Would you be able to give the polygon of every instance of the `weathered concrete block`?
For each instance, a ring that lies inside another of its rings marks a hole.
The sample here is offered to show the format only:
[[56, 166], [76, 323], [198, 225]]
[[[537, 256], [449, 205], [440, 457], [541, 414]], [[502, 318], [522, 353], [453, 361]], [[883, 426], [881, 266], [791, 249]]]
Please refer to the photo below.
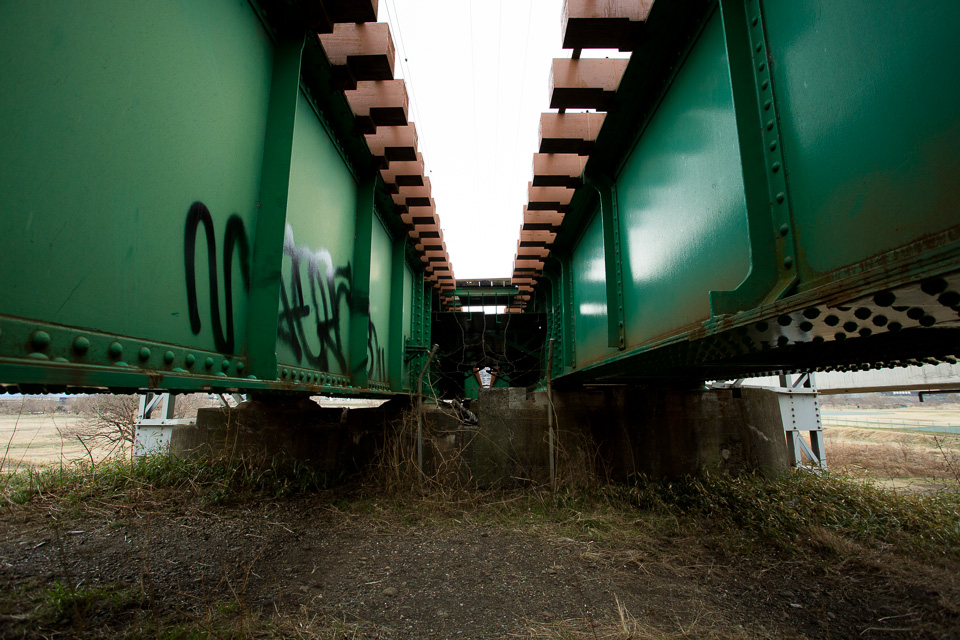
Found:
[[775, 472], [789, 467], [784, 431], [776, 395], [763, 389], [716, 390], [640, 389], [623, 387], [599, 391], [564, 392], [554, 393], [560, 430], [572, 424], [587, 430], [596, 444], [605, 475], [623, 481], [636, 473], [656, 477], [675, 477], [707, 471], [737, 473], [760, 470]]
[[173, 455], [225, 457], [256, 464], [284, 463], [297, 461], [310, 463], [327, 472], [348, 473], [362, 469], [374, 461], [378, 449], [382, 446], [387, 428], [409, 404], [406, 398], [397, 398], [375, 408], [323, 408], [307, 398], [294, 403], [280, 400], [256, 400], [245, 402], [233, 410], [200, 409], [195, 426], [178, 429], [171, 438], [170, 450]]

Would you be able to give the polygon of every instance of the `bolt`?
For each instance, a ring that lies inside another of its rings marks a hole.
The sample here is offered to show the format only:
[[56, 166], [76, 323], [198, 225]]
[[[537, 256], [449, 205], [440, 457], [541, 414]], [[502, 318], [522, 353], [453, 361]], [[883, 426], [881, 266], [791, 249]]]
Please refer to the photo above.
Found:
[[36, 350], [41, 351], [49, 346], [51, 341], [51, 337], [49, 333], [45, 331], [39, 330], [34, 332], [31, 338], [32, 345]]
[[139, 351], [139, 359], [142, 361], [147, 361], [151, 355], [151, 351], [148, 347], [144, 346]]
[[77, 336], [73, 342], [73, 348], [77, 353], [81, 355], [86, 353], [90, 346], [90, 342], [86, 337], [82, 336]]
[[117, 359], [121, 357], [123, 350], [123, 346], [119, 342], [115, 341], [109, 345], [108, 349], [108, 353], [111, 358]]

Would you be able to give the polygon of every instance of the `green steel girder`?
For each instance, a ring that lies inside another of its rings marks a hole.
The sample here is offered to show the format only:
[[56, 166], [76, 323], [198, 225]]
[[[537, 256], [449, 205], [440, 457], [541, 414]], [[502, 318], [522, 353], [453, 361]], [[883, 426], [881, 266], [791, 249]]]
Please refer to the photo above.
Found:
[[[26, 90], [0, 98], [0, 108], [11, 126], [3, 136], [5, 154], [17, 153], [22, 175], [8, 173], [4, 186], [11, 217], [48, 235], [51, 257], [45, 270], [16, 253], [0, 258], [5, 273], [21, 284], [0, 301], [0, 381], [49, 388], [238, 389], [386, 395], [402, 376], [403, 327], [395, 321], [403, 295], [390, 295], [390, 383], [316, 367], [277, 362], [278, 296], [284, 271], [297, 117], [307, 117], [307, 103], [352, 176], [376, 175], [377, 169], [315, 34], [332, 29], [319, 1], [264, 0], [236, 3], [212, 1], [201, 5], [119, 7], [93, 2], [54, 14], [29, 4], [4, 7], [7, 69]], [[379, 175], [365, 198], [393, 241], [391, 291], [404, 291], [403, 273], [421, 274], [424, 269]], [[196, 234], [204, 230], [209, 262], [185, 253], [188, 296], [193, 307], [210, 305], [213, 323], [181, 312], [164, 278], [179, 263], [155, 248], [184, 237], [182, 213], [191, 201], [185, 247], [203, 251]], [[59, 44], [47, 38], [57, 18], [72, 23], [70, 66], [47, 64]], [[105, 57], [110, 65], [84, 64], [85, 56], [95, 58], [106, 41], [129, 49], [130, 55]], [[25, 206], [19, 190], [36, 194], [35, 179], [58, 185], [50, 197]], [[216, 81], [202, 81], [213, 67], [186, 63], [191, 54], [219, 60]], [[56, 93], [33, 90], [57, 73], [47, 84], [68, 84], [69, 103]], [[220, 273], [214, 230], [228, 215]], [[99, 260], [78, 261], [74, 247], [104, 247]], [[7, 237], [15, 246], [28, 247], [32, 242], [20, 226]], [[101, 132], [103, 151], [89, 135], [116, 109], [111, 125]], [[352, 321], [358, 322], [366, 287], [359, 281]], [[234, 285], [240, 277], [246, 291], [231, 303], [231, 272]], [[162, 289], [149, 304], [141, 304], [144, 292], [157, 283]], [[69, 164], [86, 153], [97, 158], [76, 168]], [[214, 36], [191, 39], [191, 29], [206, 29]], [[203, 348], [212, 323], [216, 349]], [[27, 47], [17, 43], [34, 32], [41, 34]], [[353, 332], [352, 352], [367, 330]], [[97, 165], [98, 177], [84, 176], [87, 165]], [[58, 194], [79, 194], [58, 207]], [[227, 301], [216, 295], [219, 274]], [[420, 326], [421, 339], [429, 342], [429, 326]], [[351, 252], [347, 271], [360, 268]], [[109, 29], [113, 38], [98, 37], [98, 29]], [[46, 296], [21, 293], [26, 285]], [[150, 37], [142, 37], [143, 23], [150, 23]], [[203, 275], [210, 271], [209, 300]], [[152, 269], [135, 264], [139, 255]], [[81, 317], [72, 315], [77, 308], [89, 310]], [[71, 209], [86, 206], [81, 216]], [[125, 255], [114, 248], [130, 246]]]
[[[948, 26], [960, 22], [960, 5], [917, 5], [906, 15], [890, 6], [866, 2], [722, 0], [654, 5], [583, 174], [588, 184], [577, 189], [553, 247], [559, 261], [564, 302], [565, 373], [558, 385], [608, 381], [688, 380], [762, 374], [777, 370], [886, 366], [897, 362], [954, 361], [960, 299], [959, 188], [950, 176], [960, 169], [960, 85], [942, 82], [960, 72], [960, 52]], [[533, 301], [541, 306], [557, 283], [547, 278], [537, 284]], [[608, 329], [606, 346], [594, 339], [600, 326]], [[676, 276], [672, 287], [664, 284], [671, 270]]]
[[[617, 176], [626, 162], [637, 140], [668, 89], [673, 77], [716, 5], [716, 0], [689, 0], [683, 3], [669, 2], [654, 3], [644, 27], [642, 41], [632, 54], [592, 151], [584, 173], [596, 175]], [[579, 188], [575, 193], [552, 249], [570, 253], [575, 246], [586, 221], [597, 206], [598, 193], [593, 189]]]
[[474, 288], [468, 288], [460, 287], [455, 289], [451, 295], [458, 296], [476, 298], [503, 296], [512, 296], [519, 293], [518, 287], [494, 287]]

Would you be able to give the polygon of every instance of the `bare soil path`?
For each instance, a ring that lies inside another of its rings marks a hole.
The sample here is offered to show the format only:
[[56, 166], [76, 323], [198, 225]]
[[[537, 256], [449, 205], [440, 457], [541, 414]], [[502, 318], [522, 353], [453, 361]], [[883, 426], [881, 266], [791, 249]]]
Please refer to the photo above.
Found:
[[960, 592], [957, 555], [922, 558], [865, 548], [822, 531], [813, 535], [804, 554], [764, 549], [711, 528], [711, 524], [629, 511], [553, 509], [528, 493], [444, 506], [419, 501], [401, 503], [339, 491], [290, 498], [255, 500], [232, 506], [213, 506], [152, 492], [133, 503], [91, 499], [81, 504], [40, 500], [0, 510], [0, 638], [145, 637], [492, 638], [960, 638]]

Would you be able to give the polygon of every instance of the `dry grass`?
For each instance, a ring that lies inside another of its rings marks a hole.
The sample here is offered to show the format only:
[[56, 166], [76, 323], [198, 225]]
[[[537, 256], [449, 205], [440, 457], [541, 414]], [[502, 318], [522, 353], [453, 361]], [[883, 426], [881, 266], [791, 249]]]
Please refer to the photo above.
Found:
[[682, 619], [678, 617], [671, 621], [655, 620], [647, 615], [634, 616], [615, 595], [614, 600], [615, 610], [602, 619], [581, 618], [549, 622], [530, 621], [524, 632], [514, 637], [532, 640], [681, 640], [691, 638], [710, 640], [755, 640], [770, 637], [766, 631], [760, 628], [749, 631], [729, 622], [721, 612], [701, 606], [691, 611]]
[[960, 488], [957, 476], [960, 471], [960, 436], [896, 432], [884, 429], [870, 429], [846, 427], [826, 427], [824, 431], [828, 463], [832, 469], [842, 471], [856, 477], [865, 476], [876, 479], [926, 479], [939, 482], [947, 487]]

